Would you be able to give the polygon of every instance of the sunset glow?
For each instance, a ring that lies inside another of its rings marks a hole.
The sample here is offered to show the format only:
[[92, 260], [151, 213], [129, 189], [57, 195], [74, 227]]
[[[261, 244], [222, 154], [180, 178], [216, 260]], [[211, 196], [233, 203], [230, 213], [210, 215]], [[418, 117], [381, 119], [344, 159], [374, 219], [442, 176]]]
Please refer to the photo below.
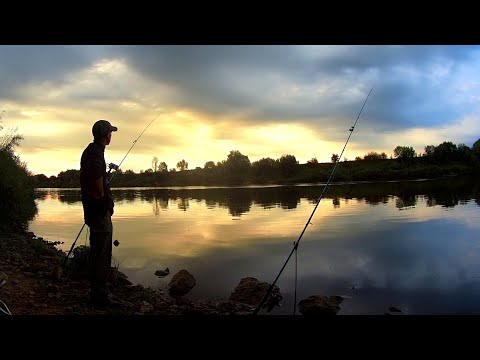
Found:
[[479, 109], [480, 83], [477, 79], [480, 50], [477, 46], [175, 46], [8, 46], [0, 46], [2, 85], [0, 89], [0, 110], [6, 110], [2, 117], [3, 132], [14, 127], [24, 138], [17, 152], [33, 174], [55, 175], [69, 169], [78, 169], [81, 152], [92, 139], [91, 128], [96, 119], [106, 119], [119, 128], [106, 152], [106, 157], [117, 164], [151, 120], [162, 113], [143, 135], [123, 165], [123, 170], [148, 170], [154, 155], [171, 169], [183, 158], [188, 164], [188, 169], [203, 168], [207, 161], [219, 162], [226, 159], [231, 150], [238, 150], [252, 162], [269, 157], [275, 159], [287, 154], [294, 155], [301, 164], [315, 157], [319, 162], [330, 162], [332, 154], [340, 153], [369, 90], [375, 87], [344, 155], [349, 160], [375, 150], [391, 156], [396, 145], [411, 146], [420, 154], [426, 145], [437, 145], [444, 141], [470, 146], [479, 138], [480, 128]]

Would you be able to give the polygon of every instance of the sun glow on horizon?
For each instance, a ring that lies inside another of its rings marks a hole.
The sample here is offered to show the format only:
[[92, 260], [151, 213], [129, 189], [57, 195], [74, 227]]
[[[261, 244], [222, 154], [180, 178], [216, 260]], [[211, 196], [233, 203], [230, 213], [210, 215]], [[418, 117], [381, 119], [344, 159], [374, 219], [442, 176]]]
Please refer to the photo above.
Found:
[[[347, 128], [340, 130], [336, 127], [346, 123], [341, 109], [364, 98], [364, 80], [391, 72], [392, 79], [416, 85], [424, 71], [408, 62], [382, 69], [372, 66], [366, 68], [363, 75], [351, 67], [339, 74], [326, 76], [330, 68], [325, 68], [325, 78], [292, 72], [290, 66], [282, 68], [257, 68], [247, 59], [262, 48], [246, 51], [245, 65], [233, 62], [231, 67], [226, 63], [232, 60], [227, 56], [225, 66], [208, 67], [208, 63], [184, 68], [186, 59], [173, 48], [137, 48], [140, 53], [146, 49], [150, 55], [163, 53], [154, 67], [128, 52], [132, 49], [115, 49], [100, 47], [85, 47], [85, 60], [75, 65], [49, 69], [50, 73], [33, 77], [2, 99], [1, 109], [8, 110], [2, 122], [5, 128], [13, 124], [24, 138], [17, 152], [33, 173], [57, 176], [62, 171], [79, 168], [79, 159], [84, 148], [92, 141], [91, 127], [97, 119], [107, 119], [120, 128], [105, 151], [109, 161], [119, 163], [145, 127], [160, 110], [164, 111], [135, 144], [122, 169], [138, 173], [150, 169], [153, 156], [172, 170], [181, 159], [188, 163], [188, 169], [203, 168], [207, 161], [220, 162], [226, 160], [231, 151], [239, 151], [253, 163], [263, 158], [279, 159], [282, 155], [293, 155], [301, 165], [314, 158], [323, 163], [330, 162], [333, 154], [340, 155], [348, 135]], [[411, 146], [420, 154], [426, 145], [437, 145], [444, 141], [451, 141], [457, 144], [468, 141], [467, 146], [472, 146], [474, 134], [479, 133], [478, 108], [473, 105], [461, 115], [453, 111], [447, 123], [429, 122], [436, 127], [417, 126], [377, 132], [374, 121], [368, 131], [362, 126], [349, 143], [340, 161], [353, 160], [370, 152], [386, 153], [389, 158], [396, 146]], [[477, 65], [469, 62], [456, 73], [454, 60], [447, 63], [437, 60], [425, 80], [437, 86], [455, 74], [456, 99], [451, 100], [456, 104], [465, 96], [474, 105], [480, 86], [468, 75]], [[307, 65], [311, 61], [329, 61], [364, 49], [346, 46], [308, 47], [285, 47], [282, 51]], [[408, 47], [387, 47], [369, 50], [391, 52], [408, 51]], [[381, 105], [373, 94], [366, 110]], [[240, 49], [230, 48], [225, 54], [220, 47], [211, 51], [221, 56]], [[191, 51], [193, 55], [199, 49], [186, 47], [182, 51]], [[339, 131], [346, 131], [344, 138], [338, 136]], [[394, 120], [383, 118], [385, 125]]]

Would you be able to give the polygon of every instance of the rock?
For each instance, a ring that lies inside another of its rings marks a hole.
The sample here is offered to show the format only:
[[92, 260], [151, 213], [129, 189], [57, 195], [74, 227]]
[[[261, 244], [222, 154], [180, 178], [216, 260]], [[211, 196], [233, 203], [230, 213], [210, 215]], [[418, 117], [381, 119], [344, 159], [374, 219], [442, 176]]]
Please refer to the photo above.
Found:
[[186, 294], [196, 285], [196, 281], [194, 277], [186, 270], [182, 269], [176, 274], [174, 276], [168, 285], [169, 290], [169, 294], [174, 297], [182, 296]]
[[110, 285], [110, 287], [113, 287], [117, 285], [125, 286], [132, 285], [132, 284], [128, 279], [127, 275], [120, 271], [116, 268], [112, 266], [108, 275], [107, 281]]
[[331, 297], [324, 296], [314, 295], [302, 300], [298, 304], [299, 312], [305, 315], [335, 315], [340, 309], [339, 305], [343, 300], [343, 298], [339, 296], [329, 296]]
[[399, 309], [395, 307], [392, 306], [387, 309], [391, 312], [401, 312], [399, 313], [403, 312]]
[[[261, 283], [255, 278], [251, 277], [247, 277], [242, 279], [241, 279], [240, 283], [236, 286], [229, 299], [235, 302], [239, 302], [254, 306], [259, 305], [271, 285], [265, 282]], [[270, 296], [266, 305], [268, 305], [270, 302], [278, 304], [282, 297], [280, 293], [280, 289], [276, 286], [274, 286], [270, 294]]]
[[129, 279], [125, 276], [126, 277], [121, 276], [120, 275], [117, 279], [118, 284], [123, 285], [121, 286], [132, 285], [132, 282], [128, 280]]
[[170, 274], [170, 271], [168, 267], [164, 270], [157, 270], [155, 273], [155, 275], [160, 277], [164, 277]]

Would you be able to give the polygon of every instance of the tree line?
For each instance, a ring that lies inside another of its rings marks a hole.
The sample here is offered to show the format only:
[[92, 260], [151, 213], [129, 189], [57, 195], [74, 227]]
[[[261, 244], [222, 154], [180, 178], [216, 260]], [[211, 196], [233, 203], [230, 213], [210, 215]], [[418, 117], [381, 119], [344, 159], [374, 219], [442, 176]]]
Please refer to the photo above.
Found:
[[[238, 150], [231, 150], [226, 159], [218, 162], [208, 161], [201, 167], [188, 170], [188, 162], [183, 159], [176, 163], [176, 167], [169, 168], [165, 162], [160, 162], [155, 155], [151, 162], [152, 167], [137, 173], [131, 170], [118, 169], [113, 186], [155, 186], [210, 185], [259, 184], [284, 184], [304, 182], [321, 182], [327, 180], [335, 163], [340, 160], [338, 154], [332, 154], [331, 163], [319, 163], [315, 157], [301, 165], [293, 154], [284, 155], [276, 159], [268, 157], [253, 162]], [[475, 142], [471, 148], [464, 144], [457, 145], [451, 142], [443, 142], [438, 145], [426, 145], [423, 153], [416, 153], [412, 146], [396, 146], [393, 150], [393, 156], [388, 157], [386, 153], [369, 152], [362, 157], [357, 157], [352, 161], [344, 159], [335, 176], [335, 181], [376, 180], [395, 180], [421, 178], [430, 178], [479, 172], [480, 164], [480, 139]], [[32, 176], [37, 187], [79, 187], [79, 170], [73, 169], [60, 172], [57, 176], [48, 177], [42, 174]]]

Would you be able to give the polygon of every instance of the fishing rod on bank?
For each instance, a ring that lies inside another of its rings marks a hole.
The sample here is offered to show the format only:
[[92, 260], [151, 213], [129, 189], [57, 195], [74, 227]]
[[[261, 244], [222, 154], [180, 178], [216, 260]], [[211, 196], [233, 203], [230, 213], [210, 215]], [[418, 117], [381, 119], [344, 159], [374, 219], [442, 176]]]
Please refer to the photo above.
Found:
[[[270, 286], [259, 304], [255, 310], [254, 309], [253, 315], [256, 315], [262, 307], [268, 298], [281, 274], [286, 266], [291, 257], [294, 252], [296, 254], [298, 247], [300, 241], [307, 228], [311, 224], [311, 220], [320, 203], [321, 200], [328, 190], [332, 181], [341, 158], [352, 135], [358, 120], [369, 97], [374, 87], [372, 86], [353, 125], [349, 130], [349, 135], [339, 156], [336, 161], [331, 173], [318, 199], [314, 208], [303, 229], [293, 247], [284, 264], [280, 270], [277, 276], [273, 282]], [[295, 289], [294, 310], [296, 306], [297, 270], [297, 266], [295, 269]]]
[[[164, 113], [162, 112], [158, 113], [143, 130], [137, 138], [133, 141], [132, 145], [120, 163], [117, 165], [113, 163], [108, 164], [109, 168], [109, 170], [107, 174], [107, 184], [111, 184], [114, 178], [117, 171], [120, 167], [125, 159], [136, 144], [140, 138], [147, 129], [154, 121], [157, 117]], [[86, 224], [85, 221], [84, 223], [80, 230], [69, 251], [63, 263], [63, 267], [65, 267], [65, 265], [75, 245], [75, 244], [83, 230]], [[115, 171], [110, 178], [111, 179], [108, 179], [108, 175], [109, 175], [112, 169], [116, 170]]]

